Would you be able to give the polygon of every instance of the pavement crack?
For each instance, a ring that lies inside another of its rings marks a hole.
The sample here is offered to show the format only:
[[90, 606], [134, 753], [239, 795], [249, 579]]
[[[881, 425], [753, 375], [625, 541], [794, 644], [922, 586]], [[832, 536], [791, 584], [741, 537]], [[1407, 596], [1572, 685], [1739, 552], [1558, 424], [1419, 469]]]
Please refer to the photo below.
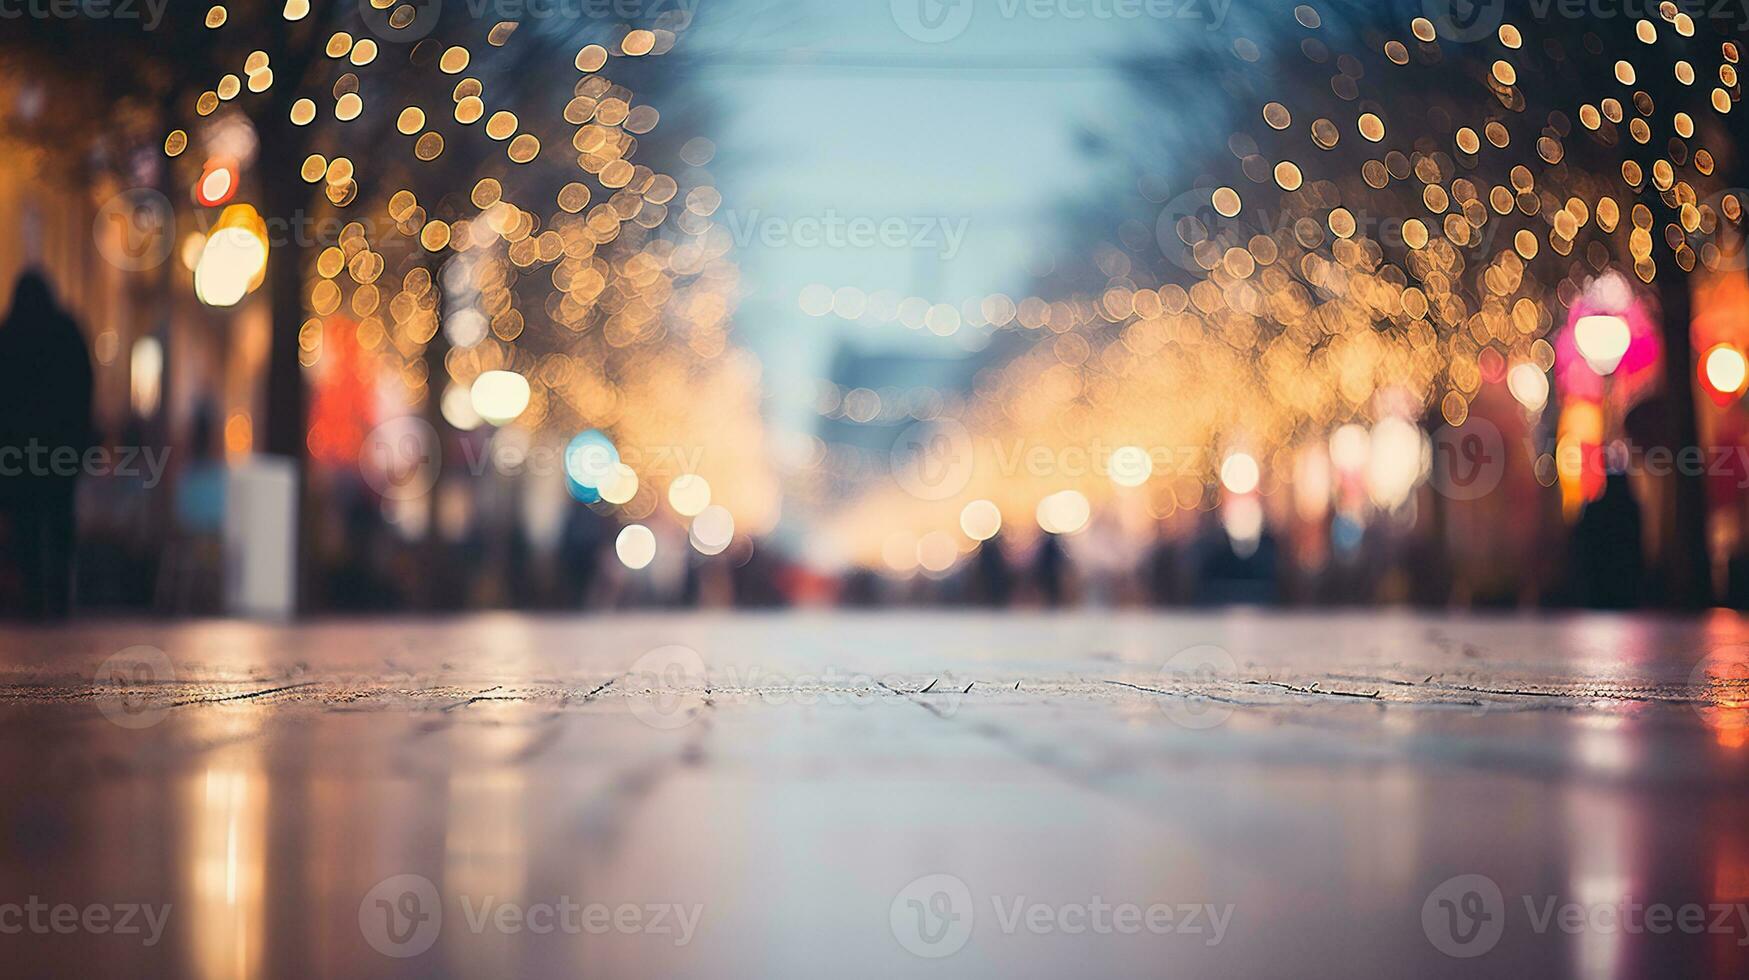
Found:
[[1222, 703], [1246, 707], [1263, 706], [1254, 701], [1224, 697], [1204, 692], [1190, 691], [1171, 691], [1123, 681], [1106, 679], [1104, 683], [1162, 696], [1173, 697], [1198, 697]]
[[[583, 702], [588, 702], [615, 684], [617, 678], [610, 677], [590, 691], [584, 694], [579, 700]], [[570, 695], [567, 694], [566, 700], [570, 700]]]
[[1243, 683], [1251, 685], [1276, 687], [1290, 692], [1307, 696], [1338, 697], [1371, 700], [1383, 700], [1381, 691], [1363, 692], [1347, 691], [1321, 688], [1317, 682], [1303, 686], [1278, 681], [1250, 679]]
[[223, 696], [199, 697], [173, 702], [167, 706], [172, 708], [197, 704], [207, 704], [252, 699], [283, 692], [316, 686], [317, 681], [309, 681], [261, 690]]
[[524, 700], [523, 696], [508, 696], [488, 697], [491, 692], [501, 690], [503, 685], [498, 685], [482, 690], [479, 694], [445, 706], [439, 710], [447, 712], [488, 700]]

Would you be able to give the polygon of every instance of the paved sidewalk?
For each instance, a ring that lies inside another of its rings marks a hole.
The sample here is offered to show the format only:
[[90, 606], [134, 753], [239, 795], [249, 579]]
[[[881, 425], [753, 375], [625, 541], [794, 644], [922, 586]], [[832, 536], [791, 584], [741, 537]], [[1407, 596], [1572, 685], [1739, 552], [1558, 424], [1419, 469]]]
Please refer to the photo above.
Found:
[[116, 623], [47, 630], [0, 628], [0, 951], [13, 975], [156, 976], [1020, 977], [1111, 976], [1745, 976], [1749, 954], [1749, 625], [1728, 614], [1699, 620], [1606, 617], [1466, 618], [1389, 613], [1235, 614], [796, 614], [348, 621], [302, 625]]

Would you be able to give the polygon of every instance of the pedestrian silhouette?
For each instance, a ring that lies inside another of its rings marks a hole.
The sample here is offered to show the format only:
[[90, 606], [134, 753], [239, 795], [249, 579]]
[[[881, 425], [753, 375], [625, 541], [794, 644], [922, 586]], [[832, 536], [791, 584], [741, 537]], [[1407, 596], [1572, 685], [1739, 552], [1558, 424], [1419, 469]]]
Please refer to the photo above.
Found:
[[1630, 609], [1640, 605], [1645, 570], [1642, 541], [1642, 515], [1624, 473], [1612, 472], [1607, 475], [1604, 491], [1600, 498], [1586, 505], [1574, 530], [1572, 542], [1578, 597], [1586, 607], [1603, 609]]
[[979, 604], [1000, 608], [1006, 607], [1009, 603], [1013, 585], [1013, 577], [1000, 535], [996, 535], [983, 542], [978, 551], [973, 582], [973, 600]]
[[86, 452], [92, 446], [91, 411], [93, 376], [88, 349], [78, 325], [57, 304], [46, 278], [29, 270], [18, 279], [10, 309], [0, 328], [0, 502], [5, 522], [5, 571], [16, 583], [5, 604], [33, 618], [65, 617], [71, 600], [74, 539], [74, 500], [77, 480]]
[[1046, 533], [1042, 538], [1035, 557], [1034, 573], [1045, 607], [1056, 608], [1064, 604], [1066, 597], [1068, 556], [1057, 534]]

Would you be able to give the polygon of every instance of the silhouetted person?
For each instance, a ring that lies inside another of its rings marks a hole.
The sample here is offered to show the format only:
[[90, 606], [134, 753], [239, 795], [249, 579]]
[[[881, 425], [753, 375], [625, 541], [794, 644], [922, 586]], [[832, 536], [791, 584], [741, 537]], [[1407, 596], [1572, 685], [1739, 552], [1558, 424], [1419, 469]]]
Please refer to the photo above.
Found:
[[1279, 601], [1278, 575], [1278, 546], [1274, 535], [1266, 530], [1242, 549], [1221, 526], [1211, 523], [1209, 533], [1202, 535], [1199, 547], [1201, 551], [1197, 586], [1199, 605], [1223, 605], [1239, 603], [1272, 604]]
[[57, 304], [45, 278], [32, 270], [19, 278], [8, 315], [0, 327], [0, 494], [7, 520], [7, 561], [19, 578], [22, 611], [35, 618], [59, 618], [67, 613], [71, 597], [75, 486], [87, 451], [92, 446], [91, 409], [93, 375], [88, 349], [78, 326]]
[[1169, 536], [1161, 535], [1149, 550], [1146, 567], [1147, 583], [1150, 602], [1157, 606], [1177, 605], [1185, 601], [1182, 566], [1184, 558], [1180, 544]]
[[1727, 571], [1727, 588], [1726, 603], [1728, 607], [1740, 611], [1749, 610], [1749, 554], [1740, 549], [1728, 558]]
[[1586, 505], [1573, 533], [1574, 562], [1573, 567], [1579, 599], [1585, 606], [1604, 609], [1626, 609], [1638, 606], [1644, 572], [1641, 516], [1639, 506], [1633, 498], [1626, 474], [1612, 473], [1607, 477], [1604, 491], [1600, 498]]
[[568, 504], [562, 528], [559, 551], [560, 568], [564, 577], [563, 589], [566, 608], [588, 604], [603, 557], [603, 548], [607, 541], [608, 530], [603, 517], [581, 504]]
[[1054, 608], [1063, 604], [1067, 588], [1066, 580], [1068, 556], [1057, 534], [1043, 534], [1035, 559], [1034, 574], [1044, 605]]
[[1012, 575], [999, 534], [983, 542], [977, 553], [973, 589], [973, 601], [985, 605], [1001, 608], [1009, 604], [1012, 588]]

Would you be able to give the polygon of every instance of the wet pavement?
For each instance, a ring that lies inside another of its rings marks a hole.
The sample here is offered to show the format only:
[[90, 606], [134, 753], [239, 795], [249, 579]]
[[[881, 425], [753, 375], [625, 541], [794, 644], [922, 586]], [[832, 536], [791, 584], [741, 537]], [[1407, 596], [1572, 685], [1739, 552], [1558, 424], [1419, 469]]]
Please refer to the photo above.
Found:
[[1288, 616], [1235, 612], [1204, 615], [690, 615], [584, 618], [371, 619], [305, 625], [110, 623], [56, 629], [0, 628], [0, 955], [16, 976], [1159, 977], [1749, 975], [1749, 624], [1731, 614], [1692, 620], [1595, 616], [1472, 618], [1381, 613]]

